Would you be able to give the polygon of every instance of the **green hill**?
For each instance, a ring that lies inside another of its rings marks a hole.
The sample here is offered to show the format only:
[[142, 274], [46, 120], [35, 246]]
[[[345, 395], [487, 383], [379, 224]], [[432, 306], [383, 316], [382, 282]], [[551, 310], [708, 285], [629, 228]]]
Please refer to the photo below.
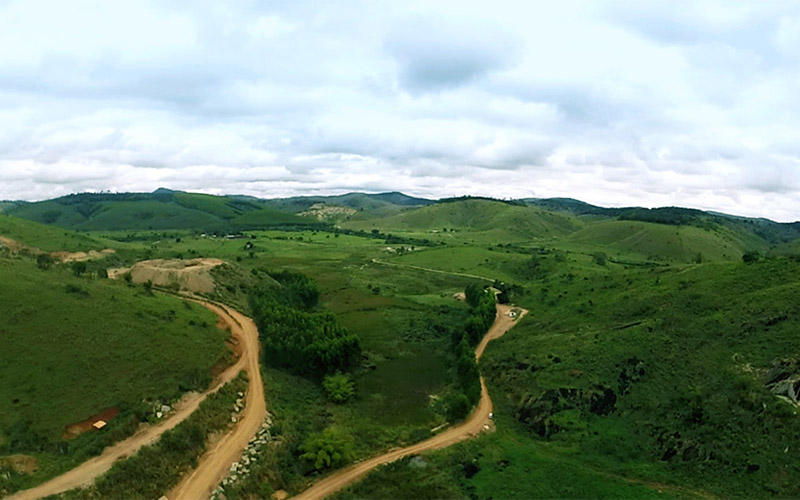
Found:
[[372, 215], [390, 215], [410, 207], [426, 206], [435, 203], [436, 201], [413, 197], [397, 192], [375, 194], [359, 193], [349, 193], [341, 195], [325, 196], [305, 196], [266, 200], [267, 204], [277, 209], [293, 213], [298, 213], [306, 211], [314, 205], [322, 204], [350, 208], [360, 212], [366, 212]]
[[237, 231], [245, 229], [262, 228], [286, 225], [301, 225], [313, 222], [269, 207], [263, 201], [243, 199], [239, 197], [223, 197], [158, 189], [152, 193], [97, 194], [93, 193], [76, 194], [41, 202], [23, 204], [9, 209], [6, 213], [30, 220], [71, 229], [90, 230], [145, 230], [190, 229], [211, 232]]
[[[206, 309], [168, 296], [148, 294], [142, 286], [128, 286], [124, 282], [75, 276], [68, 266], [57, 265], [47, 270], [38, 269], [34, 258], [0, 257], [0, 350], [0, 455], [31, 454], [38, 462], [38, 473], [21, 477], [0, 475], [0, 491], [11, 484], [4, 481], [25, 481], [14, 488], [37, 483], [98, 453], [106, 446], [134, 432], [141, 421], [155, 418], [153, 405], [170, 402], [188, 390], [204, 389], [210, 381], [212, 368], [227, 357], [226, 333], [218, 329], [216, 317]], [[102, 432], [88, 432], [69, 439], [66, 428], [109, 409], [120, 412]]]
[[399, 231], [412, 232], [440, 232], [444, 233], [454, 231], [468, 233], [488, 239], [495, 239], [499, 242], [508, 239], [517, 241], [521, 239], [548, 238], [563, 236], [581, 227], [582, 223], [572, 216], [552, 212], [537, 208], [484, 199], [467, 199], [439, 203], [406, 211], [392, 216], [371, 218], [344, 224], [347, 228], [366, 230], [378, 229], [385, 232]]
[[769, 246], [765, 241], [754, 235], [735, 231], [719, 225], [713, 229], [703, 229], [693, 226], [679, 226], [646, 222], [622, 220], [605, 220], [588, 224], [582, 229], [569, 235], [564, 241], [564, 247], [588, 250], [604, 251], [610, 255], [668, 261], [685, 262], [697, 260], [698, 256], [708, 260], [739, 260], [747, 250], [765, 251]]
[[4, 236], [20, 242], [26, 245], [50, 252], [55, 251], [65, 251], [74, 252], [78, 251], [101, 250], [108, 248], [117, 248], [125, 245], [118, 242], [90, 235], [46, 225], [12, 216], [0, 215], [0, 236]]

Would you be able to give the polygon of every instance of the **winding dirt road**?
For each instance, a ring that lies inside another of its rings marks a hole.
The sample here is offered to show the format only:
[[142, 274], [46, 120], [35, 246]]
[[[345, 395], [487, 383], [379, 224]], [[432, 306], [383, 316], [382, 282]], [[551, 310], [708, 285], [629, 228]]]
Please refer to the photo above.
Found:
[[[491, 422], [489, 416], [493, 407], [484, 378], [481, 376], [481, 398], [476, 408], [466, 421], [427, 440], [407, 447], [390, 451], [384, 454], [352, 465], [320, 480], [305, 491], [293, 498], [297, 500], [321, 500], [346, 487], [360, 480], [370, 471], [381, 465], [389, 463], [410, 455], [418, 454], [422, 452], [444, 448], [477, 435]], [[528, 311], [498, 304], [495, 322], [476, 348], [476, 358], [480, 359], [488, 343], [492, 340], [500, 337], [513, 327]], [[519, 318], [510, 318], [509, 313], [513, 308], [520, 311]]]
[[214, 306], [221, 308], [227, 316], [231, 317], [243, 332], [242, 356], [240, 360], [245, 362], [245, 369], [249, 378], [249, 383], [245, 398], [246, 405], [234, 430], [228, 433], [201, 457], [197, 468], [189, 474], [166, 496], [170, 499], [183, 499], [192, 500], [209, 498], [212, 491], [220, 482], [228, 472], [231, 464], [239, 459], [250, 440], [259, 430], [267, 415], [263, 383], [259, 363], [258, 331], [252, 319], [234, 310], [224, 306]]
[[[207, 486], [217, 477], [221, 478], [238, 453], [242, 452], [251, 436], [255, 433], [266, 415], [263, 385], [258, 364], [258, 332], [252, 320], [234, 310], [199, 299], [187, 299], [199, 303], [216, 314], [230, 327], [232, 336], [240, 344], [242, 354], [236, 363], [226, 369], [217, 379], [213, 387], [203, 393], [184, 399], [173, 415], [158, 424], [141, 429], [132, 436], [104, 450], [102, 454], [87, 461], [75, 468], [36, 487], [18, 492], [8, 500], [31, 500], [53, 495], [76, 488], [90, 486], [94, 480], [111, 468], [115, 461], [134, 454], [142, 447], [154, 443], [165, 432], [175, 427], [191, 415], [208, 396], [233, 379], [243, 369], [248, 372], [249, 382], [245, 408], [235, 429], [219, 442], [212, 452], [219, 453], [219, 457], [204, 455], [197, 470], [182, 482], [176, 492], [181, 498], [199, 498], [204, 495], [189, 496], [201, 491], [211, 491], [216, 485]], [[231, 460], [224, 464], [220, 459], [234, 456]]]

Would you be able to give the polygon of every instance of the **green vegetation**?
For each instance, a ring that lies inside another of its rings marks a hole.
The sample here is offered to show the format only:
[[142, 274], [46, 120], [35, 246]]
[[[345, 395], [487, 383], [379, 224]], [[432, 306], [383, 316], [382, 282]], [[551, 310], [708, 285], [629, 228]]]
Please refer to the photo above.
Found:
[[247, 389], [247, 376], [243, 371], [238, 377], [209, 396], [190, 417], [173, 429], [164, 433], [157, 443], [142, 448], [134, 456], [115, 463], [111, 469], [97, 480], [91, 488], [74, 490], [67, 492], [59, 497], [66, 499], [104, 499], [109, 498], [142, 499], [160, 498], [164, 493], [177, 484], [183, 475], [191, 469], [206, 449], [207, 440], [209, 436], [230, 426], [230, 410], [238, 396], [239, 392]]
[[73, 252], [77, 251], [102, 250], [108, 248], [118, 248], [122, 246], [118, 243], [99, 237], [53, 227], [19, 218], [0, 214], [0, 236], [7, 237], [21, 242], [28, 246], [50, 252], [55, 251], [66, 251]]
[[[142, 415], [135, 403], [145, 397], [167, 399], [202, 382], [222, 351], [222, 337], [201, 309], [191, 309], [145, 289], [101, 279], [105, 266], [137, 258], [218, 257], [230, 262], [212, 271], [217, 284], [213, 297], [251, 313], [258, 323], [265, 352], [266, 398], [274, 417], [272, 446], [261, 453], [249, 476], [225, 490], [227, 498], [263, 497], [280, 488], [297, 494], [318, 476], [348, 462], [431, 437], [431, 430], [464, 417], [481, 394], [474, 348], [494, 319], [495, 298], [531, 310], [524, 321], [488, 348], [480, 367], [493, 397], [496, 431], [448, 449], [386, 466], [338, 497], [403, 498], [660, 497], [797, 497], [798, 427], [800, 294], [799, 226], [681, 209], [603, 209], [572, 200], [529, 200], [511, 203], [485, 199], [448, 200], [434, 204], [397, 195], [351, 195], [264, 201], [161, 191], [150, 195], [82, 195], [48, 205], [28, 204], [13, 209], [39, 220], [46, 215], [70, 227], [103, 227], [110, 231], [89, 235], [45, 227], [37, 244], [38, 225], [0, 215], [0, 234], [49, 250], [116, 247], [118, 255], [73, 268], [50, 259], [0, 259], [0, 276], [13, 285], [2, 298], [31, 303], [31, 308], [5, 309], [0, 345], [25, 317], [25, 331], [37, 332], [36, 350], [59, 331], [59, 355], [70, 356], [70, 370], [105, 369], [104, 376], [68, 387], [55, 353], [28, 375], [12, 364], [0, 387], [0, 448], [5, 454], [18, 451], [38, 457], [41, 469], [35, 478], [13, 475], [13, 489], [39, 480], [131, 431]], [[120, 331], [138, 366], [150, 355], [149, 373], [127, 382], [128, 359], [90, 357], [101, 347], [72, 341], [85, 327], [73, 313], [89, 303], [92, 339]], [[54, 447], [65, 425], [117, 405], [122, 411], [105, 430], [71, 439], [64, 459]], [[27, 393], [44, 406], [30, 410], [30, 422], [47, 427], [36, 432], [1, 422], [22, 415], [9, 401]], [[353, 208], [334, 217], [341, 228], [294, 215], [318, 203]], [[51, 405], [75, 406], [79, 392], [107, 397], [68, 417]], [[43, 432], [53, 440], [39, 452], [36, 439]], [[111, 320], [125, 328], [99, 332]], [[169, 372], [152, 368], [168, 358]], [[453, 300], [464, 289], [468, 304]], [[174, 355], [178, 350], [202, 353], [196, 356]], [[21, 359], [34, 356], [20, 344]], [[3, 232], [5, 220], [17, 226]]]
[[321, 471], [326, 469], [337, 468], [347, 463], [352, 460], [354, 456], [353, 449], [353, 437], [333, 428], [327, 428], [321, 433], [315, 434], [309, 437], [300, 447], [301, 454], [300, 458], [317, 470]]
[[354, 392], [354, 387], [352, 382], [348, 376], [344, 374], [338, 373], [338, 374], [327, 376], [323, 379], [323, 387], [329, 400], [335, 403], [343, 403], [353, 396]]
[[226, 234], [231, 231], [289, 225], [309, 225], [312, 221], [270, 208], [259, 200], [234, 197], [222, 197], [165, 190], [159, 190], [153, 193], [101, 194], [88, 193], [71, 195], [53, 200], [22, 204], [8, 209], [4, 213], [46, 224], [72, 229], [101, 231], [118, 230], [141, 230], [192, 229]]
[[251, 292], [250, 306], [262, 340], [265, 359], [272, 364], [302, 375], [319, 378], [332, 373], [352, 370], [359, 364], [361, 353], [361, 347], [358, 337], [349, 333], [339, 325], [334, 315], [326, 312], [310, 312], [318, 303], [319, 294], [314, 284], [303, 275], [287, 271], [268, 273], [281, 284], [280, 289], [273, 286], [263, 286]]
[[[154, 403], [171, 401], [186, 391], [206, 388], [212, 367], [226, 360], [225, 333], [216, 328], [216, 317], [204, 308], [162, 295], [146, 296], [140, 287], [130, 287], [121, 282], [78, 277], [64, 265], [56, 265], [48, 270], [40, 270], [35, 259], [0, 257], [0, 303], [0, 365], [0, 455], [25, 453], [33, 456], [40, 462], [37, 474], [0, 479], [0, 490], [14, 490], [33, 485], [99, 453], [106, 446], [132, 433], [140, 421], [154, 418], [151, 408]], [[67, 426], [78, 423], [110, 408], [120, 411], [102, 431], [84, 433], [70, 439], [65, 434]]]

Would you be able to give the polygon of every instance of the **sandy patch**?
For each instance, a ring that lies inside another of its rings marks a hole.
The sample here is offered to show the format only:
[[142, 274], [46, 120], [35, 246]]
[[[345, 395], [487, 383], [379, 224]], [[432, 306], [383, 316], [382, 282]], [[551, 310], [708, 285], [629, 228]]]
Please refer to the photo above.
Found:
[[22, 474], [34, 474], [38, 469], [38, 463], [35, 457], [20, 454], [3, 457], [0, 457], [0, 465], [9, 466], [16, 472]]
[[[113, 249], [108, 248], [100, 251], [92, 250], [88, 252], [74, 252], [60, 251], [50, 252], [51, 257], [58, 262], [88, 261], [88, 260], [104, 258], [117, 252]], [[29, 246], [16, 240], [4, 236], [0, 236], [0, 247], [5, 247], [12, 253], [18, 254], [22, 252], [37, 256], [43, 254], [48, 253], [38, 248]]]
[[88, 252], [70, 252], [60, 251], [51, 253], [51, 256], [55, 259], [62, 262], [85, 261], [96, 259], [100, 259], [116, 253], [114, 249], [105, 249], [98, 252], [99, 251], [92, 250]]
[[185, 260], [177, 259], [166, 260], [162, 259], [138, 262], [130, 268], [115, 268], [107, 270], [110, 279], [118, 278], [129, 272], [134, 283], [143, 283], [149, 281], [158, 286], [169, 287], [176, 287], [182, 291], [189, 291], [195, 293], [210, 293], [214, 291], [214, 282], [209, 270], [225, 263], [221, 259], [200, 259]]
[[314, 217], [321, 221], [326, 219], [352, 215], [357, 212], [355, 209], [348, 207], [332, 205], [327, 205], [323, 203], [318, 203], [313, 205], [307, 210], [298, 214], [301, 216], [309, 216]]
[[16, 253], [25, 252], [36, 255], [43, 253], [40, 249], [28, 246], [20, 242], [10, 238], [2, 236], [0, 236], [0, 246], [6, 247], [11, 253]]

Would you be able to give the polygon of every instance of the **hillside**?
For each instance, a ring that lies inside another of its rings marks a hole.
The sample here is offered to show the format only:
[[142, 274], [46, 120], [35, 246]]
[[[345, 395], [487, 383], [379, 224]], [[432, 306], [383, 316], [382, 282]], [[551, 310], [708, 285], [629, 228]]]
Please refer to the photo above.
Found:
[[677, 207], [663, 207], [650, 209], [638, 207], [614, 208], [606, 208], [593, 205], [577, 200], [566, 198], [536, 199], [529, 198], [522, 201], [530, 205], [575, 215], [655, 223], [676, 226], [691, 226], [708, 229], [726, 228], [731, 231], [743, 234], [751, 234], [770, 245], [774, 245], [789, 242], [800, 238], [800, 222], [788, 223], [779, 223], [767, 219], [743, 217], [720, 213]]
[[63, 229], [15, 217], [0, 214], [0, 236], [10, 238], [26, 245], [50, 252], [57, 251], [68, 251], [73, 252], [94, 250], [98, 251], [108, 248], [114, 248], [124, 246], [118, 242], [91, 235]]
[[516, 241], [538, 238], [550, 238], [563, 236], [581, 227], [582, 223], [573, 217], [536, 208], [516, 205], [498, 201], [478, 199], [468, 199], [440, 203], [410, 210], [395, 215], [384, 217], [377, 217], [343, 224], [346, 228], [365, 230], [378, 229], [385, 232], [399, 231], [406, 232], [448, 233], [453, 231], [465, 233], [477, 238], [501, 241], [508, 239]]
[[266, 203], [275, 208], [285, 211], [295, 213], [306, 211], [315, 204], [323, 204], [351, 208], [357, 211], [372, 211], [395, 212], [407, 207], [425, 206], [436, 202], [432, 200], [411, 197], [399, 192], [389, 192], [376, 194], [358, 193], [349, 193], [341, 195], [323, 196], [304, 196], [266, 200]]
[[246, 200], [236, 197], [223, 197], [191, 193], [185, 193], [161, 189], [151, 193], [99, 194], [90, 193], [71, 195], [47, 201], [23, 204], [9, 209], [6, 214], [68, 229], [91, 230], [146, 230], [189, 229], [210, 232], [222, 232], [287, 225], [310, 224], [309, 220], [276, 210], [257, 200]]
[[[129, 286], [122, 282], [96, 278], [88, 273], [78, 276], [67, 265], [55, 265], [48, 269], [38, 268], [35, 259], [9, 256], [0, 252], [0, 341], [0, 454], [30, 457], [37, 473], [20, 476], [0, 474], [0, 491], [37, 483], [98, 453], [107, 445], [133, 433], [141, 421], [158, 419], [153, 408], [177, 399], [186, 391], [204, 389], [210, 383], [213, 367], [227, 360], [226, 333], [216, 327], [217, 318], [205, 309], [168, 296], [150, 294], [143, 286]], [[109, 423], [102, 433], [87, 432], [86, 420], [101, 414]]]
[[580, 230], [569, 235], [564, 241], [565, 248], [603, 251], [613, 256], [642, 258], [652, 260], [687, 262], [698, 260], [739, 260], [745, 252], [750, 250], [765, 251], [769, 245], [755, 235], [737, 232], [721, 226], [711, 229], [703, 229], [693, 226], [679, 226], [646, 222], [622, 220], [608, 220], [590, 223]]

